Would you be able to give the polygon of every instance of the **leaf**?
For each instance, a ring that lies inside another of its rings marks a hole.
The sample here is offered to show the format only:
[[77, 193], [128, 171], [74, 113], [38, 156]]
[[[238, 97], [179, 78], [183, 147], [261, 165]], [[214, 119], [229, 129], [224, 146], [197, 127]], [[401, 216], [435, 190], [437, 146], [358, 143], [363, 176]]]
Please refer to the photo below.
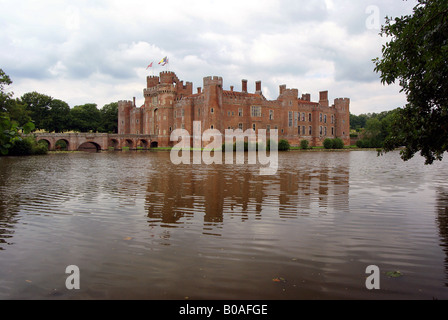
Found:
[[390, 272], [386, 272], [386, 275], [390, 277], [395, 278], [403, 276], [403, 274], [399, 271], [388, 271]]
[[274, 282], [279, 282], [286, 283], [286, 280], [285, 279], [281, 277], [278, 277], [271, 280]]
[[122, 240], [128, 241], [134, 239], [131, 237], [126, 237]]

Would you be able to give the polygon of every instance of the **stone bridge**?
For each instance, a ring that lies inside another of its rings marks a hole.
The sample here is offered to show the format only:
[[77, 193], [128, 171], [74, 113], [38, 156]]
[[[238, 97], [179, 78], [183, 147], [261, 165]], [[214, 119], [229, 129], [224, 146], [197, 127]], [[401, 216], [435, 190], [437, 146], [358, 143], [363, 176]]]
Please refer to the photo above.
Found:
[[146, 149], [153, 148], [158, 146], [157, 136], [149, 135], [116, 134], [99, 133], [34, 133], [37, 141], [45, 141], [48, 145], [48, 149], [52, 151], [58, 149], [58, 142], [63, 142], [66, 146], [66, 150], [70, 151], [74, 151], [86, 149], [96, 149], [96, 151], [107, 150], [120, 150], [124, 148], [128, 148], [132, 150], [139, 149]]

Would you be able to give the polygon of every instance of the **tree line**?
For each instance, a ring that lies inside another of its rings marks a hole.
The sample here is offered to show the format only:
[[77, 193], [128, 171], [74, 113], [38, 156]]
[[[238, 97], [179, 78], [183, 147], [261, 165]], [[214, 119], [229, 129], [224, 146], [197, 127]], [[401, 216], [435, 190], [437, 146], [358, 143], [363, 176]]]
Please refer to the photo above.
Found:
[[359, 138], [356, 145], [361, 148], [383, 148], [387, 139], [392, 133], [393, 124], [399, 113], [399, 108], [389, 111], [385, 111], [378, 113], [371, 113], [356, 115], [350, 113], [350, 120], [351, 136], [356, 136]]
[[118, 133], [118, 103], [115, 102], [104, 105], [100, 110], [95, 103], [89, 103], [81, 105], [77, 105], [72, 108], [63, 100], [57, 99], [45, 94], [34, 92], [25, 93], [20, 98], [14, 98], [12, 93], [8, 93], [5, 86], [13, 83], [8, 76], [0, 68], [0, 80], [2, 84], [0, 95], [0, 114], [6, 116], [20, 127], [30, 122], [34, 123], [34, 130], [43, 130], [47, 132], [51, 132], [60, 133], [69, 131], [82, 132], [93, 132]]
[[38, 130], [59, 133], [72, 131], [79, 132], [93, 132], [118, 133], [118, 103], [114, 102], [105, 105], [99, 110], [96, 104], [92, 103], [77, 105], [72, 108], [63, 100], [57, 99], [45, 94], [34, 92], [25, 93], [20, 97], [14, 97], [14, 93], [7, 89], [12, 83], [11, 78], [0, 68], [0, 155], [13, 154], [40, 154], [45, 153], [44, 147], [38, 145], [31, 139], [22, 139], [21, 133], [29, 134]]

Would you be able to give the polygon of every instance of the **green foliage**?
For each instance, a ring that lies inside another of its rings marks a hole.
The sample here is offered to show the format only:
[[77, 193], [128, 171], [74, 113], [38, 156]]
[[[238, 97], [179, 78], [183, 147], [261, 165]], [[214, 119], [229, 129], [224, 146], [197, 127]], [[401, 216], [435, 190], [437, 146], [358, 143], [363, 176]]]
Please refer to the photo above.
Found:
[[50, 116], [50, 105], [53, 97], [33, 91], [35, 92], [26, 93], [21, 97], [21, 101], [25, 104], [27, 109], [30, 113], [30, 115], [34, 122], [37, 129], [46, 129], [48, 125], [51, 121]]
[[100, 125], [101, 121], [101, 113], [97, 108], [97, 104], [85, 104], [83, 105], [75, 106], [71, 111], [71, 118], [72, 130], [76, 131], [83, 132], [97, 131]]
[[70, 109], [69, 105], [65, 102], [57, 99], [53, 99], [50, 103], [50, 108], [49, 113], [45, 129], [50, 132], [54, 132], [59, 133], [70, 129]]
[[281, 139], [279, 142], [278, 147], [278, 151], [289, 151], [290, 149], [290, 145], [288, 141], [284, 139]]
[[367, 119], [372, 115], [368, 114], [364, 114], [358, 115], [350, 114], [350, 128], [353, 130], [360, 131], [363, 127], [364, 129], [367, 121]]
[[2, 113], [6, 112], [6, 103], [12, 98], [13, 94], [12, 92], [6, 92], [6, 86], [12, 85], [12, 81], [8, 75], [1, 69], [0, 70], [0, 113]]
[[9, 151], [9, 155], [14, 156], [18, 156], [39, 155], [46, 154], [48, 150], [46, 145], [45, 144], [37, 143], [34, 137], [27, 137], [27, 138], [16, 140], [13, 142], [12, 146]]
[[334, 138], [333, 141], [333, 148], [336, 149], [343, 149], [344, 147], [344, 143], [342, 139], [338, 138]]
[[344, 143], [342, 139], [338, 138], [330, 139], [331, 138], [326, 138], [323, 143], [324, 148], [327, 149], [343, 149], [344, 147]]
[[113, 103], [107, 104], [103, 106], [104, 107], [100, 110], [101, 118], [101, 123], [99, 129], [98, 127], [98, 131], [102, 132], [113, 133], [118, 133], [118, 104], [119, 103], [115, 102]]
[[393, 19], [386, 17], [386, 22], [381, 31], [381, 35], [390, 39], [382, 49], [382, 58], [374, 59], [375, 71], [381, 74], [381, 80], [383, 84], [391, 84], [397, 81], [407, 96], [408, 103], [398, 111], [397, 116], [392, 119], [391, 126], [391, 132], [385, 141], [383, 151], [388, 152], [400, 146], [406, 147], [401, 153], [403, 161], [413, 157], [419, 151], [426, 160], [426, 164], [430, 164], [437, 160], [441, 160], [444, 152], [448, 150], [448, 77], [448, 60], [448, 2], [444, 0], [419, 0], [412, 14]]
[[300, 144], [300, 148], [305, 150], [308, 149], [309, 149], [309, 141], [307, 140], [301, 140]]
[[323, 143], [324, 148], [327, 149], [333, 149], [333, 139], [327, 138], [326, 138]]
[[22, 127], [19, 127], [16, 122], [11, 121], [8, 116], [4, 116], [0, 115], [0, 154], [5, 155], [9, 153], [9, 151], [13, 146], [15, 142], [23, 140], [20, 135], [20, 132], [27, 134], [34, 130], [34, 123], [30, 122], [26, 124]]

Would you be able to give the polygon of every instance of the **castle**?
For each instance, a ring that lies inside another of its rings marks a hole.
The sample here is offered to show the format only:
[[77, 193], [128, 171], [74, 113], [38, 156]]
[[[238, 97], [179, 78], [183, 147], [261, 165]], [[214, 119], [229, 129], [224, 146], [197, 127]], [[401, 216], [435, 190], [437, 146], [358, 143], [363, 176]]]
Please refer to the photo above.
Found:
[[193, 121], [201, 121], [202, 132], [208, 129], [216, 129], [223, 133], [228, 129], [241, 129], [245, 131], [250, 128], [254, 130], [265, 129], [269, 133], [270, 129], [277, 129], [279, 139], [287, 139], [293, 147], [299, 145], [301, 140], [308, 140], [311, 146], [321, 146], [326, 138], [341, 138], [346, 146], [350, 143], [349, 110], [350, 99], [346, 98], [339, 98], [334, 100], [334, 104], [330, 105], [328, 98], [328, 91], [320, 91], [318, 102], [312, 102], [310, 94], [306, 93], [299, 96], [299, 89], [291, 89], [283, 85], [279, 85], [279, 95], [276, 100], [267, 100], [263, 95], [261, 88], [261, 81], [255, 82], [255, 93], [249, 93], [247, 89], [247, 80], [243, 79], [241, 85], [241, 91], [235, 91], [232, 85], [229, 90], [223, 90], [223, 77], [203, 77], [203, 87], [198, 87], [194, 94], [192, 82], [182, 83], [174, 72], [164, 71], [158, 76], [147, 76], [147, 86], [143, 91], [145, 102], [140, 108], [135, 105], [135, 98], [131, 101], [118, 101], [118, 133], [124, 135], [151, 135], [151, 147], [171, 146], [177, 142], [170, 142], [170, 135], [173, 130], [181, 128], [193, 133]]

